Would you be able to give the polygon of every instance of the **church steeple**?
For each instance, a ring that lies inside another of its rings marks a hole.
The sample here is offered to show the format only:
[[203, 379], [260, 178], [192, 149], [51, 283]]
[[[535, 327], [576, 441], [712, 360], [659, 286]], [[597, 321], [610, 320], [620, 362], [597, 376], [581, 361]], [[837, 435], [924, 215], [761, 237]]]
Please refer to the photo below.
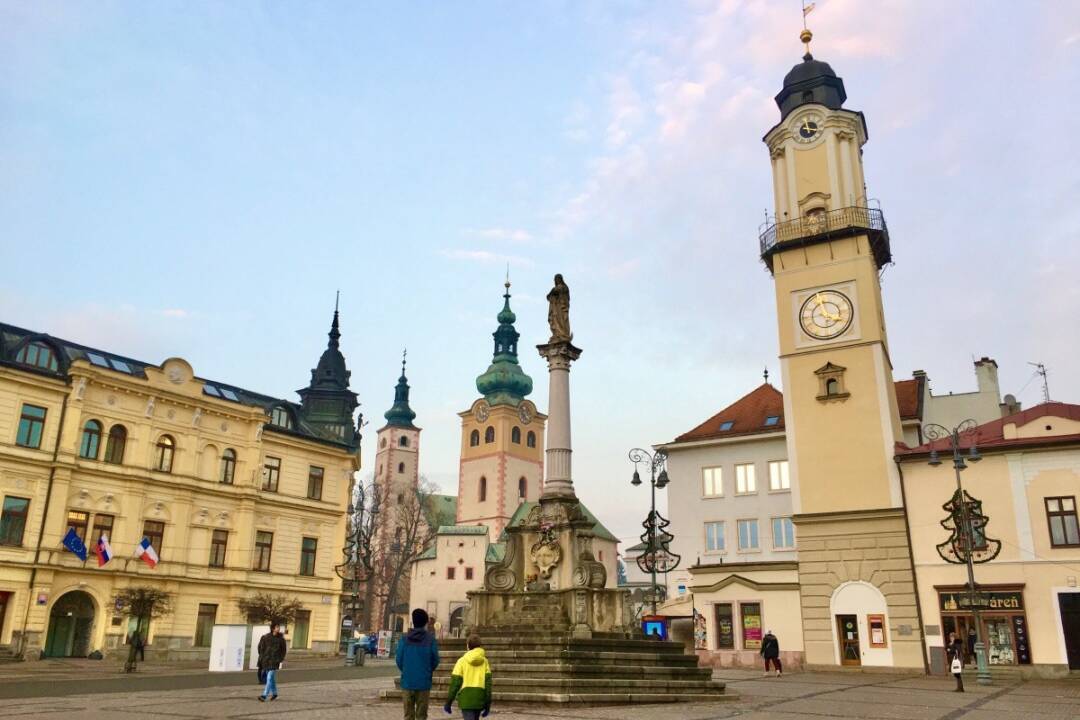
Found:
[[477, 388], [490, 405], [509, 405], [516, 406], [532, 391], [532, 380], [520, 367], [517, 355], [517, 344], [520, 336], [514, 326], [516, 317], [510, 307], [510, 283], [508, 277], [505, 283], [504, 306], [497, 316], [499, 326], [493, 334], [494, 342], [494, 351], [492, 363], [484, 374], [478, 377], [476, 383]]
[[345, 359], [339, 348], [340, 332], [338, 302], [336, 298], [327, 348], [320, 357], [317, 367], [313, 369], [309, 386], [298, 391], [302, 403], [301, 413], [302, 419], [326, 437], [352, 445], [356, 443], [356, 432], [352, 421], [353, 413], [358, 405], [357, 395], [349, 389], [350, 373], [347, 369]]
[[393, 405], [384, 415], [388, 426], [416, 429], [413, 422], [417, 414], [409, 406], [409, 387], [406, 375], [406, 357], [407, 351], [403, 351], [401, 375], [395, 388], [395, 401]]

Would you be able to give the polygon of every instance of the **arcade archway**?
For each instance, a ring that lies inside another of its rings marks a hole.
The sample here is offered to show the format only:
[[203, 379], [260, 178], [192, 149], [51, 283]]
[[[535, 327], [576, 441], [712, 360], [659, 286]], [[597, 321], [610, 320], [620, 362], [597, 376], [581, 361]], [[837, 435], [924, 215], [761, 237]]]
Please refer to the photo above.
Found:
[[50, 615], [45, 651], [46, 657], [85, 657], [89, 654], [95, 614], [95, 605], [91, 596], [85, 592], [76, 590], [65, 593], [53, 605]]

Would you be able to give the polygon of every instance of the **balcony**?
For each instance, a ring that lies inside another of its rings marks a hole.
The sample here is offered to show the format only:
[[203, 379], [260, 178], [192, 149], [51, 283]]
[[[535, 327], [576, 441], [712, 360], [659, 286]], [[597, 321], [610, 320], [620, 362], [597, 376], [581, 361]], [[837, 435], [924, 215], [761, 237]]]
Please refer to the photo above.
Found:
[[887, 228], [882, 211], [876, 208], [858, 207], [848, 207], [826, 212], [814, 212], [797, 219], [773, 224], [759, 235], [761, 257], [771, 272], [773, 268], [772, 256], [778, 251], [795, 247], [802, 247], [845, 237], [867, 235], [878, 269], [891, 262], [891, 252]]

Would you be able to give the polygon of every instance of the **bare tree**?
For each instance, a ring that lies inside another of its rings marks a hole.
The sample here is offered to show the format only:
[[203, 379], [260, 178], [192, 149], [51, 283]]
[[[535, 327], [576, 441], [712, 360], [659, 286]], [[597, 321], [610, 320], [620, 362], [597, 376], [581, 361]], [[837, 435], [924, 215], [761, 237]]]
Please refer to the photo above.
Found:
[[[344, 561], [334, 569], [345, 582], [345, 588], [352, 591], [354, 605], [352, 615], [354, 626], [369, 630], [372, 626], [372, 612], [374, 600], [377, 593], [378, 559], [377, 547], [381, 507], [379, 487], [370, 479], [365, 482], [357, 483], [353, 490], [349, 511], [346, 541], [343, 549]], [[361, 586], [365, 595], [360, 618], [356, 616], [356, 606]]]
[[282, 595], [269, 593], [257, 593], [237, 601], [237, 606], [250, 622], [257, 623], [273, 623], [291, 625], [297, 614], [304, 606], [299, 600]]
[[383, 579], [383, 597], [381, 627], [389, 630], [392, 610], [401, 595], [407, 595], [408, 584], [408, 573], [413, 563], [434, 541], [438, 529], [437, 521], [431, 518], [433, 510], [432, 498], [437, 487], [421, 476], [413, 492], [404, 494], [396, 501], [386, 506], [387, 520], [381, 528], [385, 543], [379, 556], [378, 573]]

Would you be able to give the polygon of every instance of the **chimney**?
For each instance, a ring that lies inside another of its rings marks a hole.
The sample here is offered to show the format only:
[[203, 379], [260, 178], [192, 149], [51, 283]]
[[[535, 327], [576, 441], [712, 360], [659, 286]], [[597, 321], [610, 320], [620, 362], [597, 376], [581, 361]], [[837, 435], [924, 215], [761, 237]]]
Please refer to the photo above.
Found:
[[985, 356], [974, 362], [978, 390], [980, 394], [987, 394], [992, 395], [994, 401], [1000, 403], [1000, 391], [998, 377], [998, 367], [996, 361]]

